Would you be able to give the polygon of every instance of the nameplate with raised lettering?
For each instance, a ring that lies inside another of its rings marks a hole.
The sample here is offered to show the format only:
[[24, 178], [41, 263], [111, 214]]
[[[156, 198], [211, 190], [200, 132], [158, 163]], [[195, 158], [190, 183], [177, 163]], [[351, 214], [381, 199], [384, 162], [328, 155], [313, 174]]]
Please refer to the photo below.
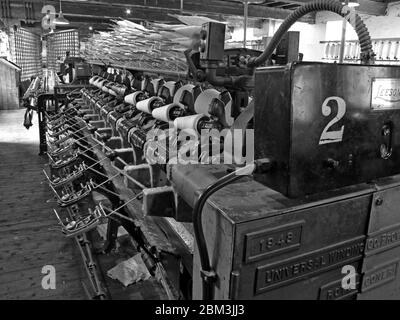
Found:
[[365, 250], [367, 255], [374, 254], [381, 252], [400, 245], [400, 224], [398, 224], [386, 229], [382, 230], [369, 234], [366, 242], [366, 246]]
[[372, 82], [372, 90], [371, 109], [379, 111], [385, 110], [400, 109], [400, 79], [396, 78], [375, 78]]
[[389, 282], [393, 281], [396, 277], [398, 266], [399, 259], [397, 259], [379, 266], [378, 266], [371, 270], [366, 271], [363, 277], [361, 292], [365, 292], [380, 286]]
[[332, 269], [342, 265], [348, 264], [362, 258], [364, 250], [364, 246], [365, 236], [360, 236], [350, 240], [324, 248], [276, 263], [258, 267], [256, 270], [256, 295], [281, 286], [289, 284]]
[[258, 231], [249, 233], [245, 235], [245, 252], [244, 256], [247, 263], [263, 259], [270, 256], [298, 249], [301, 243], [302, 228], [306, 221], [302, 220], [274, 228], [265, 229]]
[[355, 296], [359, 291], [360, 287], [359, 277], [357, 274], [356, 281], [356, 285], [354, 289], [345, 289], [342, 284], [342, 279], [337, 280], [327, 284], [321, 287], [319, 293], [319, 300], [342, 300], [351, 297]]

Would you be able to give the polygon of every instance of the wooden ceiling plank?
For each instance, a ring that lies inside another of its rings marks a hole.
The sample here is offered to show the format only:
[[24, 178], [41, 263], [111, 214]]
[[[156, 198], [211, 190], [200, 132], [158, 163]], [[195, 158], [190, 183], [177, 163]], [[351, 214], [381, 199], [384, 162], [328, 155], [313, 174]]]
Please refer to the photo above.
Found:
[[[83, 13], [94, 16], [117, 17], [142, 20], [173, 21], [166, 13], [180, 13], [180, 0], [163, 0], [153, 1], [147, 0], [147, 6], [144, 5], [144, 0], [119, 0], [113, 3], [103, 0], [98, 1], [88, 0], [76, 1], [64, 0], [62, 3], [63, 12], [65, 16]], [[243, 3], [235, 1], [211, 0], [183, 0], [183, 12], [187, 14], [202, 14], [210, 16], [225, 15], [243, 16]], [[256, 18], [265, 18], [284, 19], [292, 12], [289, 10], [268, 8], [264, 6], [249, 5], [249, 16]], [[42, 16], [41, 11], [43, 0], [31, 0], [35, 8], [35, 19], [41, 20]], [[53, 5], [58, 11], [59, 1], [47, 0], [46, 4]], [[125, 12], [126, 8], [131, 8], [131, 15], [127, 16]], [[311, 16], [304, 19], [304, 21], [312, 22], [313, 18]], [[11, 0], [12, 2], [17, 3], [17, 0]]]
[[[359, 0], [360, 6], [356, 7], [357, 12], [365, 14], [376, 15], [385, 15], [386, 10], [387, 6], [387, 2], [386, 0], [382, 1], [364, 0]], [[311, 0], [298, 0], [294, 1], [288, 0], [283, 1], [288, 4], [304, 4], [310, 1]], [[228, 1], [230, 0], [225, 0]], [[398, 1], [400, 0], [395, 0]]]
[[272, 3], [267, 3], [266, 6], [271, 7], [281, 7], [285, 5], [287, 5], [287, 3], [283, 2], [270, 2]]
[[281, 8], [286, 9], [294, 9], [300, 6], [300, 4], [284, 4], [286, 5], [282, 5]]

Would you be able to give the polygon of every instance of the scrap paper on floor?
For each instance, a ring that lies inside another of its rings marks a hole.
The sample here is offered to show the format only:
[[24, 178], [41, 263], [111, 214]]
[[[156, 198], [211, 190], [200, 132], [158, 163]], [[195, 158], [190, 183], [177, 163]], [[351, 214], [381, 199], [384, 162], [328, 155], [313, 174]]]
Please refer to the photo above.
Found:
[[139, 253], [131, 258], [120, 263], [111, 269], [107, 271], [107, 275], [111, 278], [119, 281], [125, 286], [135, 283], [142, 280], [148, 280], [151, 276]]

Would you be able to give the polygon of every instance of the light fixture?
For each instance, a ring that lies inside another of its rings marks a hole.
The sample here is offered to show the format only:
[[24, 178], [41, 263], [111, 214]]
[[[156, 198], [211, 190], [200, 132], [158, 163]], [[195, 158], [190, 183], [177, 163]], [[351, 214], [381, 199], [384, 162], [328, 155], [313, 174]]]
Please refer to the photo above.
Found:
[[91, 26], [89, 26], [89, 30], [92, 31], [93, 29], [93, 27]]
[[130, 15], [131, 13], [131, 9], [126, 9], [126, 14]]
[[[358, 1], [359, 0], [349, 0], [347, 4], [348, 7], [358, 7], [360, 5]], [[346, 5], [346, 2], [342, 2], [343, 5]]]
[[61, 0], [60, 1], [60, 11], [57, 18], [54, 19], [54, 23], [57, 25], [68, 25], [71, 23], [65, 18], [64, 17], [62, 11], [62, 9]]
[[348, 4], [349, 7], [358, 7], [360, 5], [358, 1], [354, 0], [352, 2], [351, 0]]

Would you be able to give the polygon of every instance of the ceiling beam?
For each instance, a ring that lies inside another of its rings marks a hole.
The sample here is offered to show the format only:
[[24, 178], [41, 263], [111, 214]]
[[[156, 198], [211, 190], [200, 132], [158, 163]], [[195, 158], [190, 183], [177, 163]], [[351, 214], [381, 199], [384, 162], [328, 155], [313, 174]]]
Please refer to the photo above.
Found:
[[[80, 18], [82, 22], [93, 17], [110, 19], [123, 18], [131, 20], [156, 21], [177, 23], [176, 19], [167, 14], [199, 14], [211, 17], [215, 19], [221, 19], [222, 16], [243, 16], [244, 8], [242, 3], [235, 1], [212, 0], [118, 0], [112, 3], [108, 0], [62, 0], [62, 6], [63, 12], [66, 17], [73, 17]], [[6, 12], [9, 21], [21, 20], [26, 22], [31, 21], [41, 21], [43, 15], [41, 11], [43, 4], [52, 5], [59, 11], [59, 1], [55, 0], [29, 0], [25, 1], [17, 0], [8, 0], [10, 10]], [[249, 17], [259, 18], [285, 19], [292, 11], [279, 8], [270, 8], [253, 4], [249, 6]], [[307, 15], [302, 21], [314, 23], [314, 15]], [[131, 9], [131, 15], [126, 15], [126, 9]], [[0, 7], [0, 11], [3, 11], [3, 7]]]
[[[215, 12], [222, 13], [223, 15], [242, 16], [243, 18], [244, 12], [244, 6], [242, 2], [243, 1], [231, 0], [184, 0], [184, 8], [191, 8], [192, 11], [200, 13], [202, 12], [206, 12], [210, 13]], [[289, 16], [293, 11], [280, 8], [276, 8], [268, 7], [264, 5], [256, 4], [249, 4], [248, 9], [248, 13], [249, 17], [253, 18], [276, 19], [280, 19], [282, 20]], [[302, 18], [301, 21], [305, 22], [314, 23], [315, 21], [315, 15], [309, 14]]]
[[[385, 0], [383, 1], [375, 0], [377, 1], [369, 0], [358, 0], [360, 4], [356, 9], [358, 13], [373, 15], [385, 15], [387, 7], [387, 2], [389, 2]], [[290, 4], [299, 4], [301, 5], [306, 3], [310, 1], [311, 0], [294, 0], [296, 1], [288, 0], [284, 0], [286, 1], [281, 1]], [[274, 3], [278, 3], [278, 0], [274, 1], [268, 0], [270, 1], [265, 1], [266, 6], [267, 5], [274, 5]]]

